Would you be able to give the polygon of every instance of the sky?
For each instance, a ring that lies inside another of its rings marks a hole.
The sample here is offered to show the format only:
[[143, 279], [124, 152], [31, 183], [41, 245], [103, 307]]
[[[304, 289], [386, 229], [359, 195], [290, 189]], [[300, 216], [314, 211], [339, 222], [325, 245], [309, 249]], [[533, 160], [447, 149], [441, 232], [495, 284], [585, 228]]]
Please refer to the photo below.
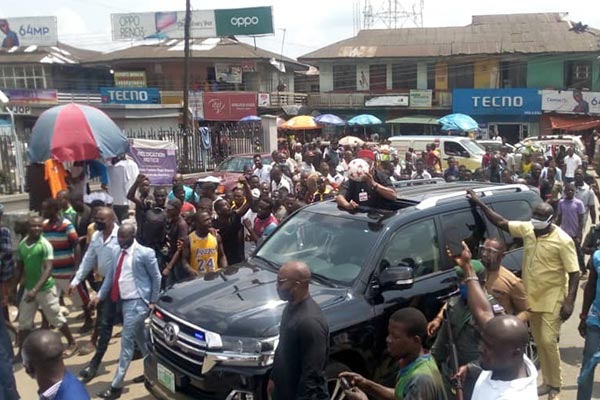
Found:
[[[364, 8], [365, 0], [201, 0], [191, 0], [192, 9], [201, 10], [258, 6], [273, 6], [275, 34], [256, 38], [256, 45], [279, 54], [283, 48], [283, 55], [295, 58], [335, 42], [351, 37], [355, 34], [355, 10], [357, 2]], [[58, 18], [59, 40], [73, 46], [106, 51], [124, 44], [111, 42], [110, 14], [117, 13], [159, 11], [177, 11], [185, 9], [185, 0], [44, 0], [4, 1], [0, 8], [0, 17], [54, 16]], [[424, 0], [423, 25], [427, 27], [444, 26], [464, 26], [470, 23], [472, 15], [544, 12], [567, 12], [571, 21], [584, 23], [600, 29], [600, 13], [594, 12], [590, 6], [593, 0], [504, 0], [500, 1], [482, 0]], [[380, 9], [388, 0], [369, 0], [374, 10]], [[419, 0], [407, 0], [399, 2], [407, 9]], [[410, 22], [405, 22], [404, 27], [416, 26]], [[252, 44], [252, 38], [242, 39]], [[380, 22], [376, 27], [385, 27]]]

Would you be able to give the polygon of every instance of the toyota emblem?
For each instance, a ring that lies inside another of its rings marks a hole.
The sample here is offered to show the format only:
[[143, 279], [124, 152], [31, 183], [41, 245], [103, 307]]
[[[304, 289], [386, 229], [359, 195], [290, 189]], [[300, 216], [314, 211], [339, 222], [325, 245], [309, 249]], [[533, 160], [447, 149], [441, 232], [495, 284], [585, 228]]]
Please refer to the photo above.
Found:
[[176, 344], [178, 337], [179, 330], [179, 326], [175, 324], [171, 323], [167, 323], [164, 327], [163, 332], [163, 336], [166, 343], [170, 346], [172, 346]]

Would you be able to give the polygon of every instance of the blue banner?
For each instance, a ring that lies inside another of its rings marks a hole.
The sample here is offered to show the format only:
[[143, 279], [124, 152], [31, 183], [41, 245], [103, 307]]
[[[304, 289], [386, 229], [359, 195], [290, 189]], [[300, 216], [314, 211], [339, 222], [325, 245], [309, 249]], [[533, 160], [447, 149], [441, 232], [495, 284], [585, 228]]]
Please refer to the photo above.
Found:
[[453, 113], [461, 113], [469, 115], [541, 115], [541, 104], [542, 98], [539, 90], [535, 89], [453, 89]]
[[100, 88], [102, 103], [115, 104], [161, 104], [160, 90], [157, 88], [133, 88], [111, 87]]

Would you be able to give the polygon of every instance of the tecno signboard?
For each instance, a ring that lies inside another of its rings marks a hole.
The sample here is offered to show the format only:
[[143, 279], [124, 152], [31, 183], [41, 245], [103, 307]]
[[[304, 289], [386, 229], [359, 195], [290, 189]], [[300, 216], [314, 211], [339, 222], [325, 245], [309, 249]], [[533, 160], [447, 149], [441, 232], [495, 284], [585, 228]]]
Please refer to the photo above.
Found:
[[537, 89], [454, 89], [452, 101], [453, 107], [453, 112], [471, 115], [541, 115], [541, 95]]
[[34, 45], [43, 46], [56, 46], [58, 41], [57, 30], [57, 18], [52, 16], [50, 17], [32, 17], [4, 18], [0, 17], [0, 35], [1, 47], [5, 49], [9, 49], [16, 46], [22, 46], [21, 47]]
[[100, 88], [101, 99], [103, 103], [112, 104], [161, 104], [160, 92], [158, 88], [130, 88], [110, 87]]
[[[191, 14], [190, 37], [195, 38], [205, 38], [234, 35], [253, 35], [270, 34], [274, 33], [273, 26], [272, 11], [271, 7], [256, 7], [249, 8], [218, 10], [194, 10]], [[185, 11], [170, 11], [168, 12], [155, 12], [116, 14], [111, 15], [112, 36], [114, 40], [174, 39], [184, 39]]]

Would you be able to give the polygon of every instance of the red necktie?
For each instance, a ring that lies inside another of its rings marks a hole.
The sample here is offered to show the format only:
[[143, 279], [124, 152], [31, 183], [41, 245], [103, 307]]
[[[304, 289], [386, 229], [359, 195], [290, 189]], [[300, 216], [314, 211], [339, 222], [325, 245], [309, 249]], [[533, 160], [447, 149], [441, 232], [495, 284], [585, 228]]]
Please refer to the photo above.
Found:
[[115, 302], [119, 300], [120, 296], [119, 281], [125, 256], [127, 255], [127, 251], [123, 250], [119, 259], [115, 273], [112, 287], [110, 296], [112, 301]]

